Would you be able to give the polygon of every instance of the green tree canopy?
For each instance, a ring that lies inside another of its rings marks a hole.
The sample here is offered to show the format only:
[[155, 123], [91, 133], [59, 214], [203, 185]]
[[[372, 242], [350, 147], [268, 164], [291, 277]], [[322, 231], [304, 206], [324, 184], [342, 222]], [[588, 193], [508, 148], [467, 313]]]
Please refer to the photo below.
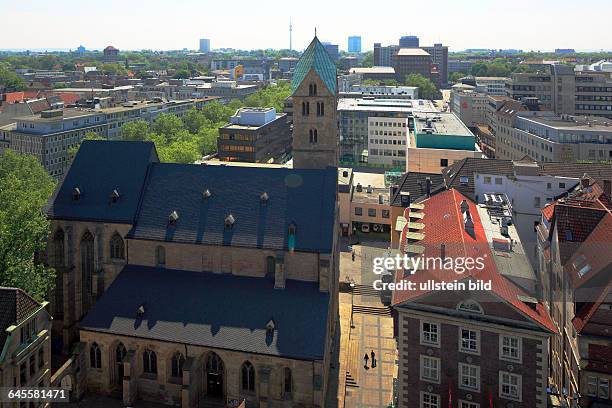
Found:
[[10, 90], [14, 90], [18, 91], [24, 89], [25, 85], [24, 81], [14, 72], [8, 68], [0, 64], [0, 87], [5, 87]]
[[407, 86], [414, 86], [419, 88], [419, 96], [424, 99], [434, 99], [438, 96], [439, 92], [437, 88], [433, 82], [429, 79], [419, 74], [411, 74], [406, 77], [405, 82]]
[[49, 230], [49, 222], [41, 210], [53, 192], [56, 183], [33, 156], [20, 155], [8, 149], [0, 157], [0, 217], [0, 286], [19, 287], [40, 301], [44, 299], [53, 287], [55, 272], [34, 261], [35, 253], [44, 250]]

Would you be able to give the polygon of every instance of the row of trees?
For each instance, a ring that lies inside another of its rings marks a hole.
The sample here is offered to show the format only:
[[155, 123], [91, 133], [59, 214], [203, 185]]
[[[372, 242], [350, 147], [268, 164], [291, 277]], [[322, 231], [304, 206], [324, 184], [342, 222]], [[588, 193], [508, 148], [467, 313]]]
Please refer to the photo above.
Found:
[[362, 81], [362, 85], [370, 85], [399, 86], [401, 85], [419, 87], [419, 97], [423, 99], [437, 99], [440, 94], [438, 89], [434, 83], [430, 79], [418, 74], [411, 74], [406, 76], [404, 81], [402, 84], [396, 80], [366, 80]]

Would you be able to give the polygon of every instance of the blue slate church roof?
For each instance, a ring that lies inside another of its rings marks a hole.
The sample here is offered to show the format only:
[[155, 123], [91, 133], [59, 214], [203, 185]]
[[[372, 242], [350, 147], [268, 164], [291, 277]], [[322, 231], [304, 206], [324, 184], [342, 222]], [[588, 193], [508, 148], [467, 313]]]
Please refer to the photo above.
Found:
[[297, 89], [308, 73], [313, 68], [329, 90], [334, 96], [337, 92], [337, 69], [335, 63], [325, 48], [315, 35], [311, 43], [303, 53], [295, 67], [292, 82], [292, 94]]

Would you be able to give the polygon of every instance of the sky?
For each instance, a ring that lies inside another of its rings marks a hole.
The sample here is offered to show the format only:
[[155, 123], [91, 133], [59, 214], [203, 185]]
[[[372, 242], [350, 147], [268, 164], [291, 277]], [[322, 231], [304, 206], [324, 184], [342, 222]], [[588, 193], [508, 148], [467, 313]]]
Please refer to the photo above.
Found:
[[101, 49], [111, 44], [122, 50], [152, 49], [157, 50], [198, 49], [198, 38], [210, 38], [212, 48], [258, 49], [267, 48], [289, 48], [289, 19], [293, 24], [293, 49], [303, 50], [312, 38], [316, 27], [319, 39], [337, 44], [346, 51], [348, 35], [361, 35], [363, 50], [371, 50], [375, 41], [384, 45], [397, 44], [401, 35], [418, 35], [422, 46], [440, 42], [450, 47], [451, 51], [460, 51], [469, 48], [521, 49], [527, 51], [549, 51], [558, 48], [573, 48], [577, 50], [612, 50], [611, 0], [570, 1], [566, 0], [438, 0], [432, 1], [394, 0], [313, 0], [301, 1], [235, 0], [231, 1], [191, 0], [106, 0], [100, 1], [78, 0], [0, 0], [0, 15], [3, 34], [0, 38], [0, 49], [74, 49], [82, 44], [89, 49]]

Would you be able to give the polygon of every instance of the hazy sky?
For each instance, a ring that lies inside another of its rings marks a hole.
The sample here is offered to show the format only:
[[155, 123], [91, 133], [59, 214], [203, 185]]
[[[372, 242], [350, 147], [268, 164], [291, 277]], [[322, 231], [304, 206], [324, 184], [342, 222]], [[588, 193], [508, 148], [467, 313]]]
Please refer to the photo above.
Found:
[[514, 48], [526, 50], [551, 50], [555, 48], [573, 48], [583, 50], [612, 49], [612, 0], [571, 1], [567, 0], [437, 0], [433, 1], [419, 0], [357, 0], [347, 1], [327, 0], [285, 1], [239, 0], [224, 1], [196, 0], [100, 0], [0, 0], [0, 49], [76, 48], [80, 43], [90, 49], [100, 49], [110, 44], [120, 49], [197, 49], [199, 38], [210, 38], [212, 48], [289, 48], [288, 28], [290, 16], [293, 23], [293, 49], [303, 49], [313, 36], [316, 25], [319, 39], [339, 44], [341, 49], [346, 49], [348, 35], [361, 35], [363, 50], [372, 49], [373, 43], [396, 44], [400, 35], [417, 34], [423, 46], [442, 41], [455, 51], [467, 48]]

